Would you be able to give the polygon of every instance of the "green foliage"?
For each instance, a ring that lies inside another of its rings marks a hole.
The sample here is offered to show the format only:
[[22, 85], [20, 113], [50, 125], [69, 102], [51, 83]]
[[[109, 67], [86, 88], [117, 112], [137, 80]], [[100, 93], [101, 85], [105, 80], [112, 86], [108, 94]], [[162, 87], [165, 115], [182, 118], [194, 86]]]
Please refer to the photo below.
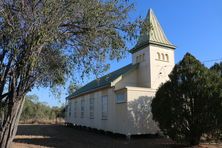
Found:
[[39, 102], [39, 100], [37, 96], [33, 95], [29, 96], [26, 96], [26, 98], [23, 109], [20, 119], [20, 121], [34, 121], [51, 120], [56, 119], [58, 117], [62, 118], [64, 117], [63, 108], [53, 107], [48, 106], [48, 105], [41, 102]]
[[127, 49], [126, 46], [126, 41], [135, 38], [135, 28], [139, 25], [136, 23], [128, 21], [128, 12], [132, 9], [133, 5], [123, 0], [110, 0], [106, 1], [90, 0], [46, 0], [38, 1], [40, 0], [29, 1], [20, 0], [18, 1], [5, 1], [0, 4], [1, 13], [0, 14], [0, 49], [2, 56], [4, 50], [8, 56], [4, 58], [14, 57], [13, 58], [18, 60], [18, 70], [23, 73], [27, 70], [34, 70], [28, 75], [38, 75], [38, 82], [44, 86], [51, 86], [54, 84], [64, 84], [64, 77], [68, 74], [73, 74], [73, 70], [71, 67], [83, 74], [87, 74], [91, 72], [96, 73], [103, 69], [105, 70], [107, 66], [105, 59], [108, 58], [112, 60], [121, 58]]
[[92, 73], [96, 75], [108, 68], [105, 59], [119, 59], [124, 55], [127, 50], [126, 42], [130, 40], [134, 39], [137, 27], [139, 23], [129, 21], [128, 14], [134, 5], [124, 0], [33, 0], [4, 0], [0, 2], [0, 94], [0, 106], [5, 107], [3, 127], [4, 131], [0, 132], [0, 147], [7, 147], [12, 140], [15, 132], [13, 129], [19, 117], [20, 107], [23, 101], [23, 98], [32, 88], [40, 86], [49, 87], [54, 89], [58, 86], [64, 85], [67, 79], [73, 76], [88, 74]]
[[214, 71], [210, 70], [200, 63], [195, 57], [188, 53], [184, 56], [183, 60], [176, 64], [172, 72], [169, 76], [171, 79], [161, 86], [158, 90], [155, 97], [152, 102], [152, 107], [153, 119], [159, 123], [159, 126], [163, 133], [169, 136], [175, 140], [184, 142], [188, 142], [192, 145], [199, 144], [200, 138], [203, 134], [213, 135], [221, 131], [222, 119], [222, 81], [220, 75]]
[[34, 87], [44, 86], [49, 87], [53, 90], [58, 86], [64, 85], [67, 79], [71, 77], [75, 78], [79, 76], [85, 76], [85, 74], [92, 74], [96, 75], [108, 69], [108, 65], [106, 59], [114, 60], [119, 59], [126, 53], [127, 49], [126, 42], [136, 37], [136, 30], [140, 24], [137, 20], [133, 22], [128, 19], [128, 15], [134, 6], [130, 2], [123, 0], [60, 0], [34, 0], [30, 1], [20, 0], [14, 0], [12, 1], [4, 1], [0, 2], [0, 75], [1, 82], [0, 87], [0, 106], [7, 106], [7, 102], [13, 101], [15, 98], [19, 101], [29, 91]]
[[68, 91], [67, 89], [68, 95], [69, 95], [73, 94], [76, 90], [80, 88], [80, 87], [82, 87], [77, 84], [73, 82], [71, 82], [68, 87]]
[[222, 62], [218, 63], [216, 63], [209, 69], [216, 72], [222, 77]]

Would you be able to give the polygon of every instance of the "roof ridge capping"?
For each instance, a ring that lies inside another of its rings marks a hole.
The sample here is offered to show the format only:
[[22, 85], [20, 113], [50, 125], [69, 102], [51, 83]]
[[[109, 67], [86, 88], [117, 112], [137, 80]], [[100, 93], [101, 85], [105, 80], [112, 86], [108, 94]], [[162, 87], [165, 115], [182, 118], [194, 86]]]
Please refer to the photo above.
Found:
[[166, 36], [159, 22], [152, 9], [149, 9], [146, 17], [143, 24], [142, 23], [140, 35], [138, 39], [137, 43], [134, 48], [129, 51], [132, 53], [133, 53], [150, 44], [154, 44], [171, 48], [171, 49], [175, 49], [177, 47], [171, 43]]

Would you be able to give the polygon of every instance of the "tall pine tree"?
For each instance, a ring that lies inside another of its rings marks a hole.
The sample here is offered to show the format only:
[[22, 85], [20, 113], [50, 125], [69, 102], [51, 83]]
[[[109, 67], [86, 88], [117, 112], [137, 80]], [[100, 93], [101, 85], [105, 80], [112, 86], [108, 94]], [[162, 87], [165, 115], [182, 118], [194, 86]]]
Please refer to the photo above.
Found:
[[200, 63], [195, 57], [188, 53], [187, 53], [181, 61], [174, 68], [172, 72], [169, 76], [170, 80], [161, 86], [160, 86], [152, 103], [152, 107], [153, 119], [159, 123], [159, 126], [163, 133], [167, 135], [173, 139], [179, 141], [188, 142], [192, 145], [199, 144], [201, 136], [204, 134], [212, 134], [217, 133], [221, 130], [221, 126], [222, 102], [222, 81], [220, 75], [216, 72], [210, 70]]

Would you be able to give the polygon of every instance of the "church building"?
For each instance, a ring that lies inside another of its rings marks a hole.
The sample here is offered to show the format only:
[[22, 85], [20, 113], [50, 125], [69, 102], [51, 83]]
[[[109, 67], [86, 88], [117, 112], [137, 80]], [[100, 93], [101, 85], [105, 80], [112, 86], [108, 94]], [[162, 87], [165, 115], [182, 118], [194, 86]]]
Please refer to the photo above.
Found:
[[68, 103], [65, 121], [74, 125], [79, 125], [97, 129], [126, 135], [149, 134], [155, 134], [160, 132], [157, 123], [152, 120], [151, 105], [152, 100], [160, 84], [165, 82], [170, 78], [168, 77], [174, 66], [174, 53], [175, 47], [167, 38], [153, 11], [150, 9], [145, 20], [148, 25], [144, 25], [137, 43], [134, 48], [130, 50], [132, 57], [132, 63], [121, 68], [91, 82], [79, 89], [73, 94], [67, 97]]

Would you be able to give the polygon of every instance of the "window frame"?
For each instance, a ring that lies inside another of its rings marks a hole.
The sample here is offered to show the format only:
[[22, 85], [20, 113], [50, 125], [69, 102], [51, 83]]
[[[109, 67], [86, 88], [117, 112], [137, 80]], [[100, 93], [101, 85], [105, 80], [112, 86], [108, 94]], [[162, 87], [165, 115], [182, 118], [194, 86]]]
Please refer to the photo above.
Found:
[[77, 103], [77, 99], [74, 103], [74, 118], [77, 118], [77, 105], [78, 107]]
[[71, 115], [71, 103], [70, 101], [68, 108], [69, 111], [68, 112], [69, 117], [71, 117], [72, 113]]
[[166, 54], [165, 53], [166, 61], [169, 62], [169, 56], [170, 55]]
[[162, 52], [161, 57], [162, 55], [162, 61], [165, 61], [165, 56]]
[[89, 98], [89, 115], [90, 119], [94, 119], [94, 110], [95, 106], [94, 108], [95, 104], [95, 98]]
[[136, 63], [140, 62], [139, 61], [139, 58], [137, 54], [136, 59]]
[[158, 51], [157, 53], [157, 59], [160, 60], [161, 60], [161, 55]]
[[[126, 93], [125, 91], [118, 91], [120, 92], [116, 92], [116, 100], [115, 98], [116, 104], [126, 103], [127, 102]], [[119, 100], [118, 99], [118, 95], [122, 94], [120, 95], [122, 95], [123, 99]]]
[[[102, 120], [107, 120], [108, 118], [108, 95], [103, 95], [101, 98], [101, 116]], [[104, 104], [105, 103], [107, 104]]]
[[81, 118], [84, 118], [84, 113], [85, 101], [84, 99], [81, 99], [81, 116], [80, 114]]
[[136, 57], [136, 63], [139, 63], [145, 61], [145, 53], [140, 53], [142, 54], [138, 54]]

